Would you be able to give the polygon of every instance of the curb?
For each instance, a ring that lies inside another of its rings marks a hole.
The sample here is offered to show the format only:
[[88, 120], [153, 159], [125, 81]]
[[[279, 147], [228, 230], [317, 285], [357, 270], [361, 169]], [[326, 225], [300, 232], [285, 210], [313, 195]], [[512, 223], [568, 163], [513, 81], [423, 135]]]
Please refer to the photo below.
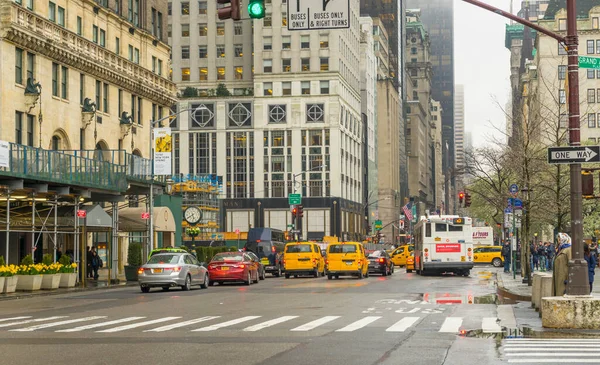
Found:
[[553, 329], [535, 328], [524, 326], [522, 329], [522, 333], [524, 337], [529, 338], [592, 338], [600, 338], [600, 331], [591, 330], [573, 329]]
[[533, 296], [529, 295], [523, 295], [517, 294], [512, 292], [504, 286], [503, 280], [500, 275], [496, 274], [496, 278], [497, 294], [505, 298], [506, 298], [517, 301], [531, 301]]
[[140, 285], [136, 282], [134, 283], [118, 284], [114, 284], [110, 286], [91, 287], [81, 288], [74, 288], [63, 291], [55, 291], [51, 290], [47, 291], [25, 292], [17, 292], [13, 294], [0, 294], [0, 302], [4, 301], [30, 298], [35, 297], [43, 297], [59, 295], [64, 294], [79, 293], [83, 292], [103, 290], [111, 290], [121, 288], [137, 286]]

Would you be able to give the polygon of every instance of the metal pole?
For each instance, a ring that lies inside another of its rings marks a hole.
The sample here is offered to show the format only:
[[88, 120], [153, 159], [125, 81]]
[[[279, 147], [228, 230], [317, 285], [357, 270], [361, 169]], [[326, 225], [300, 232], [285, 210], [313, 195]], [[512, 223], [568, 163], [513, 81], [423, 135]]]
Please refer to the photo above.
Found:
[[78, 264], [78, 272], [83, 278], [84, 272], [80, 263], [81, 261], [79, 255], [79, 220], [77, 216], [77, 212], [79, 209], [79, 204], [78, 197], [75, 197], [74, 210], [74, 240], [73, 261]]
[[150, 120], [149, 127], [149, 149], [150, 159], [151, 167], [150, 165], [151, 173], [150, 187], [149, 198], [149, 238], [148, 243], [147, 254], [149, 254], [153, 248], [154, 241], [153, 218], [153, 187], [154, 175], [154, 171], [153, 140], [153, 132], [154, 122]]
[[54, 232], [53, 236], [54, 242], [54, 246], [53, 259], [55, 263], [57, 260], [57, 222], [58, 224], [57, 217], [57, 206], [58, 202], [57, 200], [57, 196], [55, 196], [54, 205]]
[[9, 262], [9, 252], [10, 232], [10, 190], [8, 190], [7, 193], [7, 200], [6, 198], [7, 204], [7, 208], [6, 213], [7, 211], [6, 226], [6, 253], [5, 262], [8, 266]]
[[36, 213], [35, 205], [35, 192], [33, 192], [32, 195], [32, 222], [31, 237], [32, 241], [31, 254], [33, 262], [35, 263], [35, 252], [36, 248], [35, 235], [35, 211]]
[[82, 230], [81, 254], [81, 260], [82, 264], [80, 265], [82, 269], [81, 284], [82, 287], [86, 287], [86, 281], [88, 273], [87, 268], [87, 215], [85, 219], [84, 217], [84, 222]]
[[[568, 265], [568, 282], [566, 288], [566, 295], [589, 295], [589, 286], [587, 265], [584, 259], [583, 254], [582, 197], [581, 174], [581, 164], [570, 164], [571, 215], [572, 247], [572, 257]], [[577, 16], [575, 0], [567, 0], [567, 32], [566, 43], [568, 55], [568, 78], [569, 138], [570, 146], [580, 146], [580, 128], [578, 56]]]
[[513, 208], [512, 217], [513, 219], [511, 231], [511, 244], [510, 242], [512, 257], [512, 263], [513, 279], [517, 278], [516, 277], [516, 253], [517, 249], [516, 232], [516, 210], [517, 209]]

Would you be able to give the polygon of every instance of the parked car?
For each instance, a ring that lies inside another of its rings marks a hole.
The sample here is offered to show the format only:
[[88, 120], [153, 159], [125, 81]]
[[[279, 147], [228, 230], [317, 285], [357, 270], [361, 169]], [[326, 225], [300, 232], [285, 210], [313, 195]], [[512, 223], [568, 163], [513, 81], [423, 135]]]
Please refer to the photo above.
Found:
[[243, 282], [247, 285], [251, 285], [253, 283], [258, 283], [259, 279], [258, 266], [259, 263], [246, 252], [223, 252], [215, 255], [210, 262], [208, 266], [209, 276], [209, 285], [213, 286], [216, 281], [221, 285], [225, 282]]
[[384, 276], [391, 275], [394, 271], [394, 266], [389, 255], [386, 251], [382, 250], [376, 250], [369, 254], [368, 258], [369, 262], [369, 266], [368, 269], [369, 273], [378, 273]]
[[479, 247], [475, 247], [473, 251], [473, 262], [477, 264], [491, 264], [496, 267], [503, 267], [502, 246], [481, 246]]
[[152, 287], [160, 287], [165, 291], [174, 286], [178, 286], [187, 291], [194, 285], [198, 285], [202, 288], [206, 288], [210, 280], [208, 270], [192, 255], [186, 252], [173, 252], [171, 253], [161, 253], [153, 255], [146, 264], [140, 267], [138, 271], [138, 280], [142, 292], [148, 293]]
[[266, 276], [265, 266], [261, 260], [251, 251], [247, 251], [246, 253], [255, 261], [258, 263], [258, 267], [259, 279], [261, 280], [265, 280]]

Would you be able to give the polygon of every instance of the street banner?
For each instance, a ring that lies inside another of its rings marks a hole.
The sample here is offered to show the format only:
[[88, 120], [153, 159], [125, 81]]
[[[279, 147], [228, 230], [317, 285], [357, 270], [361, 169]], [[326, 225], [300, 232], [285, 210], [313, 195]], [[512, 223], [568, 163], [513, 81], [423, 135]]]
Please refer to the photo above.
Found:
[[153, 167], [154, 175], [171, 175], [172, 141], [171, 128], [154, 128], [154, 146]]
[[9, 168], [10, 166], [10, 143], [6, 141], [0, 141], [0, 168]]

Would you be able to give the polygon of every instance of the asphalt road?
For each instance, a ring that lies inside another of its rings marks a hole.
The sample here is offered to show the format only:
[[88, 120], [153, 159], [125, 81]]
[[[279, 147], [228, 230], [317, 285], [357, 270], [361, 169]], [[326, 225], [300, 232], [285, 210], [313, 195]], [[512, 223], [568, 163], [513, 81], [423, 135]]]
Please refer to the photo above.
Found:
[[188, 363], [242, 365], [297, 365], [316, 364], [341, 365], [454, 364], [458, 365], [502, 363], [506, 360], [498, 342], [491, 338], [474, 338], [461, 335], [464, 331], [477, 330], [488, 332], [498, 332], [496, 307], [490, 295], [494, 293], [493, 268], [484, 267], [473, 271], [471, 277], [439, 276], [422, 277], [398, 268], [392, 277], [373, 276], [362, 280], [352, 278], [329, 281], [325, 278], [269, 278], [251, 286], [231, 284], [184, 292], [174, 288], [165, 293], [157, 289], [143, 295], [137, 287], [0, 301], [0, 364], [138, 364], [184, 364]]

